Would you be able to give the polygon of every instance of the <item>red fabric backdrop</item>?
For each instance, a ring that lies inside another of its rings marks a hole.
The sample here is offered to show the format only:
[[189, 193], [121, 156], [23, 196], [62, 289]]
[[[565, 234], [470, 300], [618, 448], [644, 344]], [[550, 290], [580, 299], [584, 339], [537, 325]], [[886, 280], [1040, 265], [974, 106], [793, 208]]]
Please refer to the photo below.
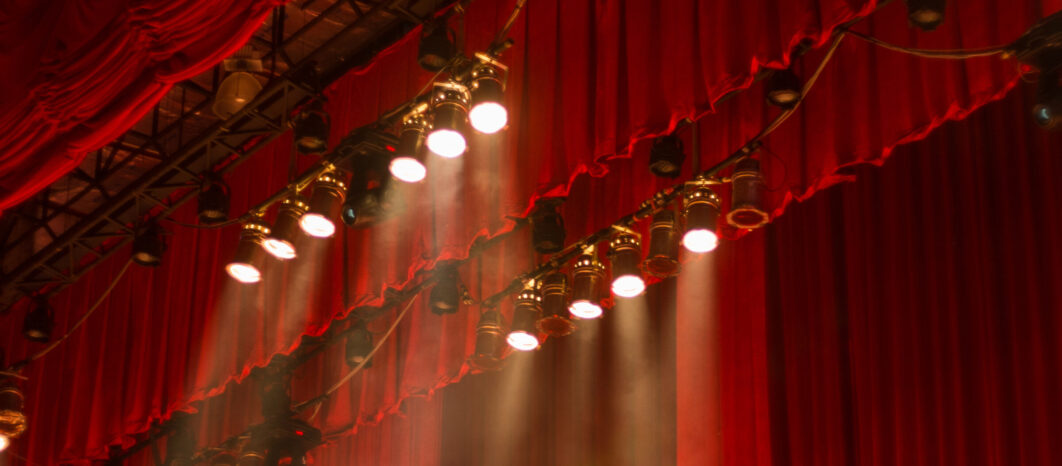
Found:
[[[307, 241], [301, 259], [266, 271], [266, 284], [240, 288], [223, 277], [222, 264], [227, 261], [236, 241], [236, 232], [175, 231], [162, 268], [133, 270], [84, 329], [26, 373], [27, 410], [35, 424], [17, 448], [35, 459], [102, 457], [109, 443], [131, 443], [125, 435], [145, 430], [150, 423], [191, 402], [221, 392], [229, 381], [240, 379], [275, 354], [292, 348], [303, 334], [317, 334], [352, 305], [377, 303], [384, 289], [403, 285], [437, 259], [463, 257], [475, 237], [509, 231], [507, 216], [524, 213], [535, 195], [569, 193], [565, 208], [571, 238], [608, 224], [669, 182], [649, 178], [646, 172], [647, 137], [665, 131], [682, 118], [712, 109], [712, 102], [727, 91], [747, 85], [751, 71], [761, 63], [782, 63], [787, 47], [810, 35], [821, 45], [824, 30], [871, 10], [871, 4], [821, 2], [671, 2], [646, 11], [643, 2], [531, 2], [513, 30], [518, 45], [504, 57], [513, 67], [508, 84], [513, 126], [497, 141], [473, 137], [473, 151], [453, 163], [431, 161], [429, 182], [397, 192], [408, 203], [407, 213], [370, 230], [342, 230], [341, 241]], [[847, 39], [801, 111], [766, 142], [777, 157], [765, 157], [772, 204], [779, 210], [787, 199], [803, 197], [842, 178], [835, 171], [854, 162], [880, 162], [896, 144], [922, 135], [945, 119], [957, 117], [999, 95], [1014, 83], [1013, 63], [1000, 63], [992, 58], [954, 64], [900, 56]], [[428, 395], [468, 371], [463, 365], [476, 319], [475, 311], [439, 320], [418, 303], [402, 327], [401, 336], [389, 342], [364, 381], [339, 392], [319, 419], [326, 428], [376, 421], [400, 410], [404, 399]], [[908, 31], [901, 5], [890, 5], [859, 26], [896, 42], [958, 48], [1009, 42], [1038, 17], [1059, 8], [1059, 4], [1003, 7], [992, 2], [949, 6], [949, 22], [929, 36]], [[382, 54], [372, 66], [349, 75], [332, 87], [329, 106], [337, 131], [370, 121], [381, 111], [406, 99], [430, 77], [415, 67], [416, 41], [411, 37]], [[754, 88], [701, 119], [701, 167], [716, 162], [758, 130], [775, 110], [763, 107], [762, 89]], [[282, 140], [231, 175], [235, 209], [251, 205], [284, 184], [290, 140]], [[461, 271], [476, 296], [500, 289], [503, 282], [531, 264], [526, 235], [518, 235]], [[56, 298], [58, 329], [63, 329], [95, 298], [122, 264], [122, 257], [100, 267]], [[463, 24], [469, 50], [483, 46], [511, 7], [510, 2], [474, 2]], [[216, 438], [248, 422], [254, 392], [229, 383], [229, 393], [209, 403], [229, 407], [219, 423], [211, 416], [209, 437]], [[341, 359], [334, 353], [310, 364], [302, 371], [296, 394], [312, 396], [343, 371]], [[755, 338], [733, 342], [748, 358], [719, 359], [724, 371], [732, 364], [742, 381], [764, 381], [769, 376], [766, 358], [756, 358]], [[4, 316], [9, 353], [17, 356], [32, 349], [16, 335], [21, 311]], [[761, 448], [766, 424], [743, 420], [742, 439]], [[742, 405], [731, 406], [766, 413], [768, 392], [763, 388]], [[753, 335], [767, 325], [750, 313], [751, 321], [734, 323]], [[813, 52], [798, 67], [805, 76], [822, 55]], [[697, 419], [676, 418], [679, 426], [697, 427]], [[679, 361], [712, 364], [680, 352]], [[680, 400], [696, 398], [696, 391], [680, 391]], [[194, 218], [190, 208], [181, 212], [181, 220]]]
[[76, 0], [40, 2], [31, 0], [8, 2], [0, 16], [0, 71], [0, 196], [0, 213], [26, 199], [78, 166], [88, 153], [112, 141], [139, 120], [167, 93], [173, 84], [201, 73], [232, 53], [252, 36], [268, 12], [281, 0], [217, 2], [198, 0], [113, 0], [104, 2]]

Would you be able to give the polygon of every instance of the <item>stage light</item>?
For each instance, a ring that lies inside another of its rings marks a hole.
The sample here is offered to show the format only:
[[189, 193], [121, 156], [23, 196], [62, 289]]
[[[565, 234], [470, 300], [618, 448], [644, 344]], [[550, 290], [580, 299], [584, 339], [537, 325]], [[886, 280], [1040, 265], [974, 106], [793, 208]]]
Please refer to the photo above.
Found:
[[559, 206], [563, 202], [563, 198], [540, 198], [535, 203], [535, 207], [529, 218], [532, 230], [532, 240], [534, 249], [541, 254], [550, 254], [563, 250], [566, 233], [562, 216], [558, 211]]
[[305, 154], [316, 154], [325, 152], [328, 147], [328, 139], [330, 131], [330, 117], [324, 110], [320, 101], [314, 101], [310, 106], [298, 114], [292, 122], [296, 147], [299, 152]]
[[240, 234], [240, 238], [233, 261], [226, 265], [226, 271], [233, 278], [242, 283], [255, 283], [261, 280], [261, 269], [264, 256], [264, 249], [260, 246], [264, 239], [270, 232], [268, 226], [259, 218], [255, 218], [244, 225]]
[[219, 223], [227, 219], [230, 205], [230, 189], [219, 176], [212, 173], [206, 175], [200, 187], [200, 191], [197, 197], [197, 211], [200, 222], [207, 225]]
[[686, 229], [683, 238], [683, 246], [692, 253], [705, 253], [714, 250], [718, 244], [718, 237], [716, 231], [719, 212], [719, 198], [708, 186], [701, 181], [695, 181], [685, 184], [685, 206], [684, 210]]
[[542, 314], [541, 305], [542, 300], [534, 280], [530, 280], [525, 286], [524, 290], [516, 296], [512, 325], [507, 338], [508, 344], [513, 348], [520, 351], [530, 351], [538, 348], [540, 342], [537, 327], [537, 322]]
[[633, 233], [621, 231], [615, 234], [610, 242], [609, 258], [611, 263], [613, 280], [611, 287], [613, 293], [618, 296], [628, 298], [640, 295], [645, 289], [645, 284], [640, 271], [641, 253], [640, 241]]
[[460, 156], [467, 150], [467, 143], [464, 135], [467, 122], [468, 105], [469, 101], [468, 91], [458, 83], [452, 82], [436, 83], [432, 95], [432, 131], [427, 135], [426, 143], [429, 149], [436, 154], [445, 158], [455, 158]]
[[5, 382], [0, 388], [0, 451], [7, 448], [10, 444], [11, 440], [17, 438], [24, 433], [27, 427], [27, 420], [23, 410], [24, 399], [20, 390], [13, 384], [9, 382]]
[[223, 451], [214, 455], [210, 460], [210, 466], [237, 466], [237, 459], [236, 455], [232, 452]]
[[946, 0], [906, 0], [909, 23], [925, 31], [931, 31], [937, 28], [943, 22]]
[[426, 168], [424, 161], [425, 134], [430, 126], [425, 116], [421, 114], [416, 114], [407, 118], [404, 122], [397, 149], [396, 156], [389, 164], [389, 171], [395, 178], [408, 183], [414, 183], [422, 181], [426, 175]]
[[542, 283], [542, 315], [537, 322], [537, 329], [548, 336], [559, 337], [571, 334], [576, 328], [574, 324], [569, 317], [568, 307], [568, 280], [566, 274], [559, 272], [553, 272], [544, 277]]
[[155, 267], [161, 265], [161, 255], [165, 251], [166, 247], [162, 237], [163, 231], [153, 219], [140, 226], [133, 242], [132, 253], [132, 260], [136, 263], [143, 266]]
[[1061, 73], [1057, 70], [1042, 73], [1039, 79], [1037, 94], [1037, 103], [1033, 109], [1033, 115], [1035, 120], [1038, 125], [1046, 129], [1054, 129], [1058, 127], [1062, 121], [1062, 85], [1059, 80]]
[[603, 313], [600, 303], [604, 297], [603, 286], [605, 275], [604, 267], [597, 258], [596, 249], [592, 246], [585, 249], [583, 253], [575, 263], [573, 269], [572, 292], [572, 301], [568, 308], [572, 315], [581, 319], [594, 319], [600, 317]]
[[436, 284], [434, 285], [430, 294], [430, 301], [431, 311], [437, 315], [452, 314], [457, 312], [460, 304], [461, 294], [456, 267], [448, 266], [439, 266], [436, 271]]
[[763, 207], [765, 184], [764, 178], [760, 170], [760, 164], [758, 160], [747, 157], [737, 162], [732, 177], [732, 186], [731, 207], [726, 217], [728, 223], [736, 228], [747, 229], [760, 228], [768, 222], [769, 216]]
[[490, 310], [481, 314], [476, 330], [476, 340], [474, 352], [469, 361], [470, 365], [480, 370], [486, 371], [499, 369], [502, 364], [501, 354], [505, 344], [505, 340], [502, 329], [500, 312]]
[[423, 69], [433, 72], [439, 72], [451, 62], [457, 52], [449, 29], [443, 21], [425, 24], [418, 50], [418, 62]]
[[218, 88], [212, 109], [214, 114], [222, 119], [227, 119], [239, 111], [252, 100], [262, 90], [262, 85], [251, 72], [262, 71], [262, 65], [260, 60], [244, 58], [225, 59], [223, 67], [231, 73], [221, 83]]
[[658, 176], [670, 178], [674, 178], [679, 176], [684, 162], [685, 156], [681, 139], [675, 135], [667, 135], [655, 139], [650, 151], [649, 166], [651, 172]]
[[773, 70], [767, 81], [766, 90], [766, 99], [769, 104], [785, 109], [791, 109], [795, 107], [802, 97], [802, 87], [801, 80], [791, 69]]
[[502, 101], [504, 94], [504, 86], [498, 72], [494, 67], [484, 64], [480, 64], [473, 69], [470, 82], [471, 108], [469, 115], [469, 119], [473, 128], [484, 134], [493, 134], [504, 128], [507, 124], [507, 110]]
[[277, 218], [270, 233], [264, 240], [262, 244], [266, 251], [278, 259], [289, 260], [296, 257], [295, 241], [298, 236], [300, 228], [300, 220], [309, 207], [304, 198], [298, 195], [293, 195], [283, 201], [278, 211]]
[[28, 340], [36, 342], [47, 342], [50, 338], [51, 332], [54, 325], [51, 309], [43, 298], [38, 298], [36, 305], [31, 311], [26, 314], [23, 324], [23, 334]]
[[346, 186], [335, 173], [327, 172], [319, 176], [314, 184], [313, 191], [308, 210], [302, 216], [299, 223], [303, 231], [312, 236], [320, 238], [331, 237], [335, 232], [335, 224], [333, 219], [339, 215], [344, 199], [344, 194]]
[[668, 277], [676, 274], [679, 269], [678, 253], [679, 249], [679, 230], [675, 212], [671, 210], [663, 210], [653, 215], [650, 230], [650, 248], [645, 262], [647, 271], [657, 277]]
[[367, 362], [366, 361], [373, 349], [373, 338], [371, 332], [365, 327], [364, 323], [358, 323], [350, 334], [348, 335], [345, 350], [345, 355], [347, 364], [352, 367], [356, 367], [364, 362], [366, 368], [371, 367], [371, 360]]

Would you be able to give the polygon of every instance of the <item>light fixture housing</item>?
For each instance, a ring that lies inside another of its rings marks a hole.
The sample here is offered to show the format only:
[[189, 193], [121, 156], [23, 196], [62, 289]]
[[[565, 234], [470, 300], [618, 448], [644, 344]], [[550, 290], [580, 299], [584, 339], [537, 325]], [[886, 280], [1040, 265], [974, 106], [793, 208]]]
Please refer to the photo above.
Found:
[[682, 140], [676, 135], [666, 135], [655, 139], [650, 150], [649, 165], [650, 171], [657, 176], [669, 178], [675, 178], [680, 176], [685, 157]]
[[905, 0], [908, 12], [909, 23], [925, 31], [931, 31], [937, 28], [943, 22], [946, 4], [946, 0]]
[[563, 250], [566, 233], [563, 217], [558, 210], [563, 200], [562, 198], [540, 198], [535, 203], [535, 207], [529, 218], [531, 226], [533, 247], [539, 254], [551, 254]]
[[51, 308], [45, 300], [39, 297], [37, 302], [33, 309], [28, 312], [25, 317], [23, 323], [23, 334], [28, 340], [36, 342], [47, 342], [49, 339], [54, 326], [54, 322]]
[[432, 312], [438, 315], [451, 314], [456, 313], [459, 309], [461, 298], [461, 293], [457, 271], [455, 267], [450, 265], [444, 265], [438, 267], [436, 271], [436, 283], [433, 287], [429, 299]]
[[610, 242], [609, 257], [612, 269], [612, 278], [611, 291], [617, 296], [627, 298], [633, 298], [643, 293], [646, 286], [639, 266], [641, 262], [641, 249], [639, 237], [628, 231], [617, 231]]
[[569, 291], [567, 275], [561, 272], [553, 272], [543, 277], [541, 290], [542, 298], [542, 315], [537, 322], [537, 328], [540, 332], [553, 337], [559, 337], [568, 335], [575, 331], [576, 327], [569, 316], [568, 305], [568, 297]]
[[263, 70], [261, 60], [246, 58], [233, 58], [224, 60], [223, 64], [224, 70], [232, 72], [219, 84], [212, 110], [218, 118], [227, 119], [239, 111], [257, 96], [263, 86], [251, 72], [259, 72]]
[[230, 189], [221, 177], [212, 173], [208, 173], [204, 178], [197, 196], [197, 211], [198, 217], [201, 223], [208, 225], [219, 223], [227, 219], [230, 206]]
[[260, 281], [265, 251], [261, 244], [270, 233], [270, 229], [258, 216], [244, 224], [233, 260], [225, 266], [227, 273], [236, 280], [242, 283], [256, 283]]
[[787, 110], [794, 108], [799, 102], [802, 97], [802, 86], [800, 78], [790, 69], [782, 69], [780, 70], [774, 70], [768, 78], [766, 86], [766, 99], [769, 104]]
[[672, 210], [666, 209], [653, 214], [650, 230], [650, 242], [648, 254], [645, 262], [646, 270], [654, 276], [663, 278], [672, 276], [678, 273], [680, 267], [678, 258], [680, 235], [676, 213]]
[[319, 154], [327, 151], [331, 120], [329, 114], [324, 111], [322, 103], [316, 99], [312, 104], [298, 114], [292, 121], [295, 145], [298, 152], [305, 154]]
[[718, 197], [704, 180], [696, 180], [685, 184], [684, 195], [685, 201], [684, 214], [686, 226], [682, 242], [684, 247], [689, 251], [695, 253], [705, 253], [714, 250], [718, 244], [717, 226], [720, 202]]
[[269, 234], [263, 241], [262, 245], [264, 249], [277, 259], [286, 260], [294, 259], [296, 255], [295, 243], [300, 231], [300, 220], [310, 207], [304, 198], [296, 194], [289, 197], [283, 201], [278, 211], [277, 218]]
[[432, 93], [432, 129], [426, 139], [427, 147], [434, 153], [445, 158], [455, 158], [461, 156], [467, 149], [467, 142], [465, 136], [467, 126], [469, 97], [467, 89], [459, 83], [451, 81], [435, 84]]
[[419, 113], [410, 116], [405, 119], [397, 147], [396, 156], [389, 162], [389, 172], [396, 178], [403, 182], [412, 183], [420, 182], [426, 177], [425, 152], [425, 143], [426, 133], [431, 127], [425, 115]]
[[17, 438], [23, 434], [27, 428], [27, 419], [23, 410], [24, 398], [17, 386], [9, 382], [0, 383], [0, 452], [8, 446], [11, 440]]
[[505, 128], [508, 122], [507, 110], [503, 102], [504, 92], [504, 84], [498, 70], [492, 66], [481, 63], [473, 68], [470, 79], [471, 110], [469, 112], [469, 120], [473, 128], [480, 133], [493, 134]]
[[734, 172], [731, 178], [732, 184], [731, 208], [726, 216], [727, 222], [734, 227], [742, 229], [755, 229], [764, 226], [769, 220], [769, 216], [763, 205], [766, 185], [758, 160], [749, 157], [745, 157], [736, 163]]
[[315, 181], [308, 209], [302, 216], [299, 223], [302, 230], [312, 237], [325, 238], [333, 236], [335, 232], [335, 224], [333, 219], [337, 218], [343, 203], [346, 185], [334, 172], [325, 172]]
[[594, 247], [590, 246], [584, 250], [583, 254], [577, 259], [573, 267], [572, 277], [572, 300], [569, 306], [569, 311], [574, 317], [582, 319], [596, 319], [604, 313], [600, 302], [605, 298], [604, 288], [605, 276], [605, 266], [599, 261]]
[[359, 322], [354, 328], [347, 338], [345, 350], [345, 357], [347, 364], [351, 367], [356, 367], [363, 363], [365, 368], [371, 367], [372, 363], [371, 358], [367, 361], [374, 347], [372, 335], [364, 324]]
[[1051, 130], [1062, 127], [1062, 82], [1060, 82], [1060, 72], [1058, 68], [1041, 74], [1038, 84], [1036, 98], [1037, 103], [1033, 108], [1034, 121], [1044, 129]]
[[476, 330], [476, 340], [474, 352], [469, 361], [470, 365], [482, 371], [490, 371], [500, 369], [502, 362], [502, 354], [505, 344], [505, 338], [502, 328], [502, 318], [500, 313], [494, 310], [489, 310], [481, 314]]
[[453, 59], [456, 54], [456, 49], [450, 30], [445, 23], [445, 18], [438, 21], [424, 25], [418, 51], [418, 62], [423, 69], [433, 72], [438, 72], [445, 68]]
[[534, 280], [530, 280], [525, 287], [515, 298], [515, 306], [512, 325], [506, 341], [513, 349], [520, 351], [529, 351], [539, 348], [540, 340], [537, 327], [537, 323], [542, 313], [542, 298], [537, 288], [537, 284]]
[[161, 265], [161, 256], [166, 249], [166, 245], [163, 239], [163, 231], [153, 219], [140, 226], [134, 239], [132, 249], [132, 260], [136, 263], [143, 266], [154, 267]]

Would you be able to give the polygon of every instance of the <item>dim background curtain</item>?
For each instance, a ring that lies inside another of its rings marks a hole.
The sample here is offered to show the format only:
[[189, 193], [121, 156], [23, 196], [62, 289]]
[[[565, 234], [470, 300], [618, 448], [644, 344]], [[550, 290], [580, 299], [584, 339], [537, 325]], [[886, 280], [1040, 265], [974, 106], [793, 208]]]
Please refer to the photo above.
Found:
[[[570, 239], [603, 227], [673, 181], [651, 178], [645, 169], [650, 137], [670, 131], [684, 117], [699, 116], [701, 168], [719, 161], [760, 129], [777, 111], [763, 105], [763, 89], [749, 78], [761, 65], [782, 66], [791, 47], [805, 38], [821, 47], [833, 27], [874, 10], [871, 2], [760, 2], [532, 2], [511, 31], [517, 45], [503, 57], [511, 67], [506, 97], [512, 125], [500, 139], [472, 136], [470, 153], [453, 162], [430, 161], [427, 182], [395, 189], [406, 210], [369, 230], [344, 229], [333, 241], [306, 240], [295, 263], [269, 266], [262, 286], [237, 287], [222, 272], [238, 239], [236, 230], [192, 231], [174, 226], [164, 264], [155, 270], [133, 269], [80, 332], [25, 373], [31, 433], [12, 448], [37, 462], [105, 457], [108, 444], [131, 445], [133, 437], [175, 410], [203, 410], [202, 440], [224, 438], [250, 423], [258, 411], [251, 370], [325, 330], [331, 321], [360, 307], [378, 305], [386, 291], [413, 283], [438, 261], [465, 257], [474, 241], [512, 231], [511, 217], [525, 214], [536, 197], [566, 195], [565, 217]], [[898, 144], [922, 138], [935, 127], [1002, 96], [1017, 82], [1015, 64], [987, 58], [965, 62], [933, 62], [882, 51], [849, 37], [799, 112], [765, 142], [769, 150], [762, 155], [771, 191], [768, 204], [777, 215], [787, 203], [852, 176], [850, 165], [881, 162]], [[338, 435], [398, 422], [391, 418], [467, 375], [477, 308], [442, 318], [429, 313], [421, 297], [368, 371], [327, 401], [315, 421]], [[767, 246], [740, 251], [737, 245], [767, 241], [760, 232], [725, 246], [718, 260], [738, 268], [715, 273], [718, 290], [750, 285], [746, 294], [722, 294], [731, 306], [753, 306], [747, 313], [721, 313], [720, 339], [733, 350], [719, 354], [723, 380], [720, 397], [732, 391], [751, 398], [726, 407], [756, 416], [722, 413], [742, 434], [723, 438], [757, 450], [760, 465], [771, 461], [769, 448], [783, 438], [763, 419], [774, 408], [766, 381], [779, 375], [766, 356], [767, 304], [753, 305], [768, 295], [765, 271], [739, 264], [762, 264]], [[929, 35], [908, 30], [902, 4], [887, 5], [856, 27], [897, 43], [943, 48], [976, 47], [1010, 42], [1038, 18], [1059, 9], [1057, 2], [1025, 2], [1021, 6], [949, 2], [948, 22]], [[410, 97], [431, 77], [416, 66], [416, 33], [328, 89], [334, 139]], [[234, 213], [258, 202], [286, 183], [291, 137], [283, 137], [231, 174]], [[532, 264], [527, 232], [519, 231], [460, 272], [476, 297], [489, 295]], [[119, 254], [55, 297], [58, 330], [66, 329], [109, 283], [125, 261]], [[483, 48], [511, 9], [511, 2], [473, 2], [462, 24], [466, 50]], [[296, 400], [315, 395], [346, 371], [338, 346], [300, 369], [295, 388]], [[37, 349], [18, 335], [23, 309], [3, 316], [9, 359]], [[676, 415], [677, 457], [696, 456], [697, 419]], [[798, 72], [806, 77], [824, 54], [819, 48], [796, 62]], [[676, 350], [675, 365], [713, 363]], [[682, 404], [696, 402], [696, 392], [680, 388], [676, 395]], [[381, 334], [394, 314], [386, 314], [369, 328]], [[725, 103], [714, 105], [727, 91], [750, 88]], [[187, 206], [176, 218], [192, 222], [195, 207]], [[728, 340], [727, 324], [748, 338]], [[1010, 114], [1017, 124], [1025, 121], [1025, 108]], [[679, 130], [690, 149], [690, 127]], [[682, 379], [681, 388], [705, 382]], [[697, 337], [676, 333], [678, 342]], [[698, 373], [678, 370], [676, 378]]]

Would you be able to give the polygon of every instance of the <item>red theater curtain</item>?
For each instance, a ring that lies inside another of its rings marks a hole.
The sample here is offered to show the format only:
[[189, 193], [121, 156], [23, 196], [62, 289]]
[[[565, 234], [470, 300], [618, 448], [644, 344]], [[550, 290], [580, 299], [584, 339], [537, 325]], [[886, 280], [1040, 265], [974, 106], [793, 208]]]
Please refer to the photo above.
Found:
[[219, 2], [196, 0], [111, 0], [106, 2], [74, 0], [40, 2], [31, 0], [8, 2], [0, 16], [0, 43], [6, 44], [0, 52], [0, 181], [0, 212], [20, 203], [76, 167], [87, 154], [116, 138], [141, 118], [177, 82], [191, 78], [230, 55], [250, 37], [279, 0]]
[[[808, 35], [821, 44], [824, 30], [871, 10], [861, 3], [723, 2], [709, 6], [696, 2], [667, 2], [660, 12], [643, 11], [642, 2], [535, 2], [531, 2], [512, 31], [518, 43], [504, 58], [512, 66], [508, 95], [513, 125], [496, 141], [474, 136], [469, 154], [449, 164], [432, 160], [428, 182], [396, 190], [409, 208], [397, 217], [368, 230], [342, 229], [339, 240], [305, 242], [294, 265], [271, 265], [261, 287], [237, 287], [221, 271], [236, 243], [236, 231], [191, 231], [175, 227], [163, 266], [153, 270], [134, 268], [80, 333], [26, 372], [27, 411], [36, 424], [18, 446], [38, 461], [105, 456], [107, 444], [131, 444], [130, 434], [145, 431], [153, 421], [227, 389], [229, 393], [207, 403], [218, 406], [253, 404], [253, 389], [232, 385], [277, 353], [289, 351], [306, 335], [316, 335], [354, 306], [380, 303], [385, 289], [403, 287], [437, 260], [464, 257], [475, 238], [511, 230], [507, 215], [522, 215], [535, 195], [568, 193], [564, 211], [571, 238], [596, 230], [637, 207], [652, 192], [671, 183], [646, 175], [647, 140], [637, 138], [666, 132], [674, 121], [710, 110], [714, 99], [745, 84], [756, 63], [781, 63], [788, 47]], [[857, 162], [880, 162], [896, 143], [920, 136], [946, 118], [957, 118], [1008, 89], [1015, 77], [1014, 65], [989, 59], [966, 62], [930, 62], [876, 50], [858, 41], [846, 40], [802, 110], [766, 141], [774, 155], [764, 155], [773, 208], [837, 181], [835, 169]], [[399, 411], [407, 399], [427, 396], [464, 375], [476, 316], [474, 307], [440, 320], [418, 302], [372, 369], [329, 401], [318, 420], [328, 429], [375, 423]], [[897, 42], [946, 47], [973, 47], [1007, 42], [1056, 5], [1032, 4], [1017, 9], [986, 2], [967, 7], [950, 2], [949, 21], [929, 39], [907, 30], [902, 5], [891, 4], [860, 26]], [[372, 121], [378, 113], [408, 98], [430, 77], [415, 66], [416, 39], [411, 36], [385, 52], [369, 67], [348, 75], [329, 90], [336, 131]], [[700, 119], [702, 168], [716, 162], [761, 128], [776, 111], [762, 105], [762, 88], [754, 87]], [[254, 204], [285, 184], [290, 140], [283, 138], [230, 175], [235, 212]], [[460, 271], [476, 297], [491, 294], [531, 264], [526, 232], [521, 232]], [[117, 256], [56, 297], [57, 329], [66, 329], [110, 281], [125, 259]], [[484, 46], [512, 6], [500, 1], [473, 3], [462, 26], [469, 50]], [[338, 348], [299, 370], [297, 398], [315, 395], [345, 370]], [[681, 55], [660, 68], [701, 64], [694, 81], [676, 84], [661, 79], [692, 79], [689, 71], [651, 74], [638, 64], [654, 63], [653, 46]], [[220, 411], [224, 423], [207, 416], [214, 439], [239, 431], [257, 411], [252, 405], [245, 411]], [[31, 352], [17, 334], [22, 311], [4, 316], [9, 359]], [[722, 368], [734, 363], [745, 380], [764, 380], [767, 362], [719, 359]], [[740, 427], [752, 445], [761, 442], [765, 424], [749, 422]], [[748, 403], [727, 409], [765, 411], [765, 389]], [[651, 37], [665, 31], [698, 40], [675, 40], [672, 50]], [[805, 76], [823, 55], [817, 50], [797, 64]], [[745, 28], [718, 25], [721, 17], [750, 22]], [[373, 332], [382, 333], [393, 313], [372, 324]], [[195, 210], [189, 205], [177, 218], [192, 222]], [[619, 37], [629, 44], [617, 51], [610, 47]], [[754, 333], [762, 321], [741, 324]], [[648, 105], [652, 95], [666, 111]]]

